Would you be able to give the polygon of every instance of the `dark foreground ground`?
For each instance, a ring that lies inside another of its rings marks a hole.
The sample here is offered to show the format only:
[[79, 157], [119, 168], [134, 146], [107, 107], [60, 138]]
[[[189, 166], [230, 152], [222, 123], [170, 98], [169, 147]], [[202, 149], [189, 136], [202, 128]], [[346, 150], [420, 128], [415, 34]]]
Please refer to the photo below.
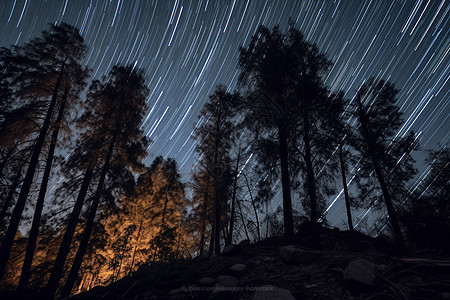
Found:
[[[278, 240], [266, 240], [256, 244], [243, 243], [227, 247], [221, 255], [174, 262], [170, 264], [159, 264], [141, 267], [133, 276], [124, 278], [106, 287], [96, 287], [90, 291], [69, 298], [75, 300], [102, 299], [223, 299], [281, 299], [450, 299], [450, 258], [447, 253], [435, 250], [415, 250], [409, 249], [408, 254], [396, 254], [388, 241], [382, 238], [373, 239], [358, 233], [352, 235], [348, 232], [327, 229], [322, 232], [320, 248], [325, 250], [311, 250], [307, 247], [309, 242], [308, 237], [298, 238], [296, 245], [284, 246]], [[23, 295], [2, 293], [0, 299], [36, 299], [39, 295]]]

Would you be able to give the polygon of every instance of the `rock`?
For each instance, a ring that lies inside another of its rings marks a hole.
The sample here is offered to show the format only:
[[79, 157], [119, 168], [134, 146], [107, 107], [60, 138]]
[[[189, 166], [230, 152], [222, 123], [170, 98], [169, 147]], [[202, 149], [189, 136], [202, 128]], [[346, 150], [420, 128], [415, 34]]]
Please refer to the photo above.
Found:
[[247, 239], [242, 241], [238, 244], [241, 248], [242, 246], [246, 246], [250, 245], [250, 241]]
[[251, 299], [254, 300], [272, 300], [276, 299], [279, 300], [295, 300], [295, 299], [289, 290], [284, 289], [269, 285], [265, 285], [265, 286], [258, 287], [257, 286], [256, 291]]
[[308, 264], [310, 264], [316, 260], [317, 256], [315, 253], [307, 251], [302, 250], [292, 245], [287, 245], [289, 246], [284, 246], [280, 248], [279, 253], [280, 258], [286, 263]]
[[271, 257], [264, 257], [262, 261], [265, 263], [272, 263], [275, 259]]
[[241, 274], [247, 271], [247, 266], [243, 264], [236, 264], [230, 267], [230, 271], [235, 272], [233, 273]]
[[212, 278], [208, 277], [204, 277], [200, 279], [199, 284], [203, 286], [213, 286], [216, 282], [216, 280]]
[[[344, 270], [343, 273], [344, 278], [347, 282], [350, 289], [362, 288], [360, 286], [373, 287], [376, 281], [375, 268], [376, 268], [375, 264], [365, 259], [359, 258], [352, 260]], [[354, 286], [355, 281], [359, 286]]]
[[185, 298], [185, 294], [184, 294], [182, 289], [178, 288], [177, 289], [173, 289], [169, 292], [170, 300], [181, 300]]
[[180, 289], [172, 289], [169, 293], [170, 296], [172, 296], [182, 293], [182, 290]]
[[232, 276], [228, 275], [219, 275], [216, 279], [216, 281], [226, 287], [235, 287], [239, 286], [239, 280], [236, 278]]
[[223, 250], [221, 254], [225, 256], [229, 256], [234, 255], [240, 252], [240, 248], [239, 246], [235, 244], [231, 244], [231, 245], [226, 246]]

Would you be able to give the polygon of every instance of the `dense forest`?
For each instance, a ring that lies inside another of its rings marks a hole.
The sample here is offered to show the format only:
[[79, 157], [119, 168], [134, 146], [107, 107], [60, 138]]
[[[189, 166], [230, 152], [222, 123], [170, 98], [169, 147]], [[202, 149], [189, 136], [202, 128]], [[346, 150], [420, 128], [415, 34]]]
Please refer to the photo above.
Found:
[[[90, 69], [81, 63], [88, 50], [77, 28], [64, 23], [52, 26], [24, 45], [0, 49], [0, 285], [3, 290], [39, 290], [48, 298], [62, 297], [88, 290], [97, 285], [107, 285], [135, 272], [142, 265], [220, 253], [224, 246], [244, 240], [253, 242], [279, 236], [285, 244], [295, 243], [298, 226], [308, 224], [312, 248], [321, 248], [320, 227], [327, 226], [326, 205], [330, 197], [342, 190], [345, 198], [346, 230], [355, 231], [353, 210], [370, 207], [384, 212], [377, 234], [389, 235], [400, 252], [414, 246], [449, 249], [450, 223], [450, 153], [446, 144], [429, 150], [428, 167], [419, 179], [412, 154], [421, 148], [414, 132], [400, 138], [397, 134], [403, 123], [402, 114], [397, 104], [398, 86], [377, 76], [366, 81], [351, 99], [346, 99], [343, 92], [331, 93], [324, 80], [333, 63], [292, 24], [286, 32], [261, 26], [248, 45], [241, 48], [237, 69], [240, 74], [236, 91], [219, 84], [205, 103], [194, 129], [198, 162], [191, 170], [189, 182], [183, 182], [175, 159], [157, 156], [149, 166], [142, 163], [152, 145], [140, 126], [146, 114], [149, 92], [143, 70], [130, 66], [116, 65], [102, 78], [92, 78]], [[273, 209], [275, 189], [282, 189], [282, 205]]]

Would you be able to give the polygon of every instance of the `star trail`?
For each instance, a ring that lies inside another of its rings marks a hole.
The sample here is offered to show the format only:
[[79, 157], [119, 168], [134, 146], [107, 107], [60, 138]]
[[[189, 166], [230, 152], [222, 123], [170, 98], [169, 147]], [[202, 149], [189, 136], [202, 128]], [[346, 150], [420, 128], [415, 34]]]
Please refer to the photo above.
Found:
[[[117, 63], [128, 64], [144, 69], [150, 91], [147, 114], [141, 128], [153, 142], [149, 148], [148, 164], [158, 155], [175, 158], [180, 166], [184, 181], [188, 180], [189, 171], [196, 162], [195, 142], [191, 137], [198, 114], [217, 84], [226, 84], [232, 91], [236, 86], [238, 74], [237, 64], [240, 46], [246, 46], [260, 24], [270, 28], [276, 25], [285, 30], [292, 19], [308, 40], [314, 42], [334, 64], [325, 81], [333, 93], [342, 89], [348, 99], [354, 98], [357, 90], [369, 77], [375, 76], [391, 81], [401, 90], [398, 98], [405, 122], [396, 136], [404, 136], [412, 129], [417, 135], [422, 149], [434, 149], [438, 143], [447, 144], [449, 139], [450, 92], [449, 71], [450, 34], [449, 1], [442, 0], [368, 1], [321, 1], [207, 0], [193, 1], [171, 0], [106, 0], [102, 1], [68, 0], [3, 0], [0, 4], [0, 46], [20, 45], [39, 35], [48, 23], [57, 24], [64, 22], [77, 26], [89, 47], [84, 63], [92, 69], [92, 77], [97, 78], [105, 74]], [[339, 222], [344, 211], [342, 207], [329, 211], [329, 217]]]

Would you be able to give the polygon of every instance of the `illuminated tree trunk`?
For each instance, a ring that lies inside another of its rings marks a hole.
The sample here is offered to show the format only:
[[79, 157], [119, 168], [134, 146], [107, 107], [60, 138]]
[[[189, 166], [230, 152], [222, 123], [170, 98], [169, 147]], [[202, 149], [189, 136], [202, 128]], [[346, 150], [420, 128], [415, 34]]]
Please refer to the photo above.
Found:
[[135, 260], [135, 256], [140, 242], [142, 228], [143, 222], [143, 218], [140, 219], [139, 228], [137, 234], [137, 238], [135, 247], [134, 248], [131, 262], [129, 272], [130, 275], [133, 272]]

